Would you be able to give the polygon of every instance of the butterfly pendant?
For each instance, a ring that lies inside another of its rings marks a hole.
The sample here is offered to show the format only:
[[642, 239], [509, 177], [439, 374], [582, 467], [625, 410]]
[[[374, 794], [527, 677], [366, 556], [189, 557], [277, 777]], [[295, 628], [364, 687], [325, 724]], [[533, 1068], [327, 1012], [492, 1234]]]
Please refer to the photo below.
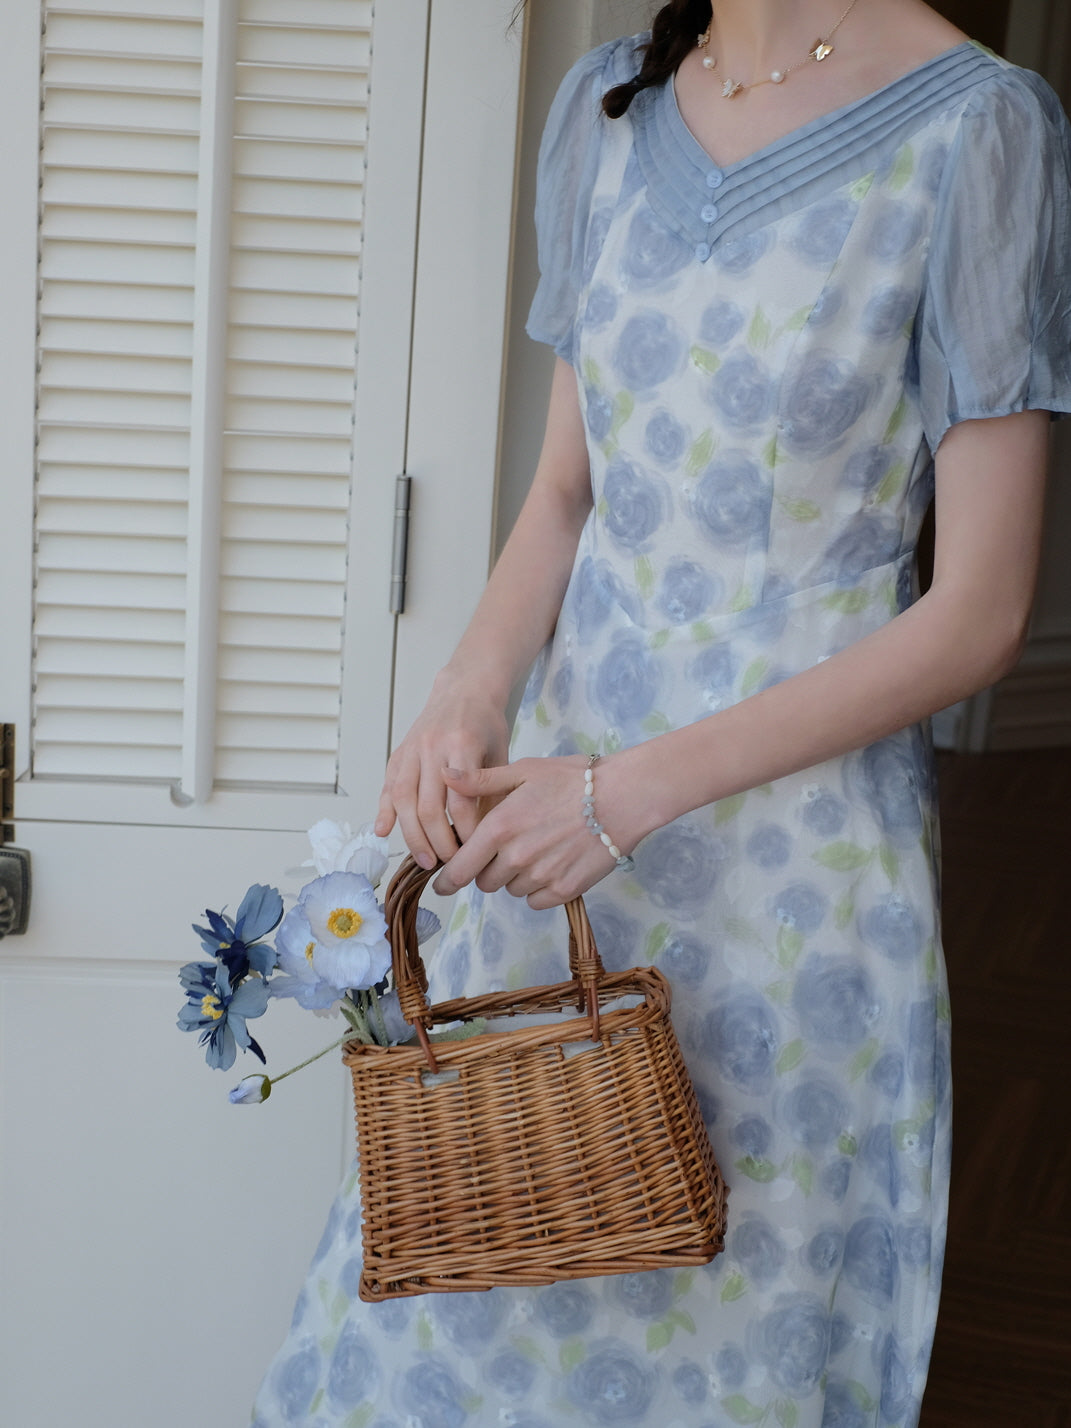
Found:
[[732, 99], [742, 91], [745, 86], [727, 77], [723, 82], [722, 89], [722, 96], [727, 99]]
[[821, 39], [817, 39], [809, 52], [809, 56], [818, 61], [826, 60], [834, 51], [833, 45]]

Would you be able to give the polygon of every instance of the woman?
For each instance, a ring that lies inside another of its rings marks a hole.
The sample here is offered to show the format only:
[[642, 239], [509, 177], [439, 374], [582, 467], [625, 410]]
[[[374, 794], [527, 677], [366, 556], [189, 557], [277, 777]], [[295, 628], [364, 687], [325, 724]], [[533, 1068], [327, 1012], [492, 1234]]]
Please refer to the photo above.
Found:
[[[543, 139], [538, 214], [542, 275], [529, 330], [558, 352], [545, 443], [529, 497], [470, 627], [388, 770], [376, 831], [400, 830], [442, 893], [467, 888], [435, 966], [442, 992], [559, 980], [565, 952], [557, 905], [583, 891], [604, 959], [613, 969], [652, 959], [676, 985], [674, 1018], [732, 1194], [727, 1249], [706, 1271], [612, 1277], [533, 1290], [438, 1296], [328, 1313], [356, 1285], [360, 1247], [352, 1184], [337, 1202], [290, 1338], [264, 1383], [255, 1424], [482, 1425], [777, 1423], [786, 1428], [916, 1424], [937, 1311], [948, 1171], [947, 1001], [939, 941], [933, 788], [924, 718], [1005, 673], [1022, 649], [1037, 568], [1049, 414], [1069, 409], [1068, 128], [1045, 84], [978, 49], [918, 0], [714, 0], [677, 0], [658, 13], [652, 35], [602, 46], [564, 79]], [[937, 537], [932, 587], [913, 598], [913, 549], [934, 490]], [[535, 656], [508, 765], [504, 711], [511, 686]], [[582, 789], [594, 753], [594, 814], [607, 839], [588, 827]]]

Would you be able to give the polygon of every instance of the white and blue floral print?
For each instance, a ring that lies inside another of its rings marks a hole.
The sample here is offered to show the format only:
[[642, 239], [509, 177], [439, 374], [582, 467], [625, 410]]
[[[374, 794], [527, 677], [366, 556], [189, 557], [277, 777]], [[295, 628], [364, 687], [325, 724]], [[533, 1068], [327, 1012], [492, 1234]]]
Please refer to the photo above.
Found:
[[[542, 278], [529, 329], [575, 366], [595, 496], [553, 639], [531, 673], [514, 734], [514, 755], [608, 752], [709, 715], [810, 667], [874, 630], [911, 604], [914, 545], [932, 489], [932, 453], [953, 421], [1071, 405], [1071, 292], [1059, 281], [1069, 228], [1068, 127], [1044, 84], [967, 43], [728, 168], [717, 168], [684, 125], [670, 84], [641, 92], [620, 121], [600, 116], [600, 94], [634, 71], [634, 40], [589, 54], [563, 83], [543, 140], [538, 218]], [[675, 986], [674, 1020], [719, 1160], [732, 1188], [726, 1251], [708, 1267], [366, 1306], [352, 1301], [361, 1255], [354, 1172], [343, 1187], [289, 1334], [257, 1397], [254, 1428], [610, 1428], [727, 1428], [916, 1428], [933, 1332], [943, 1251], [949, 1151], [949, 1012], [939, 937], [933, 780], [926, 731], [913, 730], [690, 814], [642, 841], [631, 872], [599, 882], [585, 900], [608, 966], [657, 965]], [[531, 913], [522, 899], [462, 892], [433, 973], [439, 995], [555, 981], [565, 976], [561, 912]], [[973, 239], [998, 216], [1000, 241], [976, 253]]]

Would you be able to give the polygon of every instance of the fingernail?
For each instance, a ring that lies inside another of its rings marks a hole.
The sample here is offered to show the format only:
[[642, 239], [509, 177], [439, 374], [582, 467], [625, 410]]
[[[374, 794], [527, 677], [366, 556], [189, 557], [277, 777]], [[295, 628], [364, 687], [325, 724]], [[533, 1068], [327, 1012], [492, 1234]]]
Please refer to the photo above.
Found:
[[426, 870], [430, 870], [436, 865], [436, 858], [431, 854], [426, 852], [422, 852], [414, 855], [416, 861], [420, 867]]
[[443, 772], [452, 777], [458, 778], [463, 776], [463, 771], [449, 766], [443, 766]]

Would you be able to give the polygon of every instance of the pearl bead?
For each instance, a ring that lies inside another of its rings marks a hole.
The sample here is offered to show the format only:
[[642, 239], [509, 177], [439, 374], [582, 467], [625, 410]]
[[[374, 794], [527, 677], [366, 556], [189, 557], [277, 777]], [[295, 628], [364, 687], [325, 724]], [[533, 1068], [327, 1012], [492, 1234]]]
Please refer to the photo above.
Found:
[[780, 84], [784, 81], [785, 75], [782, 71], [774, 70], [769, 77], [774, 84]]
[[703, 67], [709, 70], [715, 68], [716, 61], [709, 56], [704, 56], [702, 61]]

